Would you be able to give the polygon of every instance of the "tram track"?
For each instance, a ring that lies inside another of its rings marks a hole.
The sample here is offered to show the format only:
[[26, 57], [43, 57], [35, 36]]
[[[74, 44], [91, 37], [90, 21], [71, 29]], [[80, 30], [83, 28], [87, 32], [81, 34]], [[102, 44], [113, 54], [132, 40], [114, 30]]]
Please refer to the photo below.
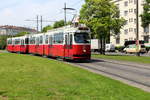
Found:
[[[129, 85], [142, 89], [142, 90], [150, 92], [150, 70], [149, 68], [141, 67], [143, 66], [139, 67], [133, 66], [131, 64], [131, 66], [127, 64], [122, 64], [114, 63], [116, 64], [109, 62], [98, 62], [86, 63], [82, 63], [66, 62], [68, 63], [76, 66], [80, 66], [79, 67], [93, 72], [99, 74], [109, 77], [113, 79], [118, 80]], [[121, 68], [123, 67], [119, 68], [118, 66], [122, 66], [125, 68], [123, 69]], [[128, 67], [128, 69], [125, 69], [126, 68], [124, 67]], [[116, 66], [118, 67], [113, 67]], [[131, 72], [130, 70], [131, 67]]]

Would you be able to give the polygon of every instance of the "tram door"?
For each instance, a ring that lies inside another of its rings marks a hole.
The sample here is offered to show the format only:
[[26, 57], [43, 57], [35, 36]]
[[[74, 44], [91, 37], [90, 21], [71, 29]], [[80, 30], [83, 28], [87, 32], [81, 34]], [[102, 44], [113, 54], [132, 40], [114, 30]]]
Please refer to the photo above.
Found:
[[69, 33], [65, 35], [65, 47], [64, 45], [65, 49], [64, 52], [65, 50], [65, 56], [66, 58], [70, 58], [72, 55], [71, 56], [72, 52], [72, 41], [73, 37], [71, 33], [70, 35]]

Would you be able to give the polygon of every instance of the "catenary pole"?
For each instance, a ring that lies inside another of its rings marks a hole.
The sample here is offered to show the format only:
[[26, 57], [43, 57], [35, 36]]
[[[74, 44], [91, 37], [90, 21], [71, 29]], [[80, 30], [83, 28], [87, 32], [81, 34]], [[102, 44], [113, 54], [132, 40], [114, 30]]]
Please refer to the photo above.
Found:
[[140, 56], [139, 49], [139, 0], [136, 0], [136, 40], [137, 52], [137, 56]]

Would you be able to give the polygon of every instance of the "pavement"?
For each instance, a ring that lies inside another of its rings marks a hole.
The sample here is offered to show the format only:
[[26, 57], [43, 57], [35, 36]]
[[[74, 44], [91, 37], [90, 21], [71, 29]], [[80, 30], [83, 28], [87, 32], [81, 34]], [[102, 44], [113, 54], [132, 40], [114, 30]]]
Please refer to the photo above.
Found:
[[95, 73], [109, 77], [113, 79], [118, 80], [124, 83], [132, 86], [135, 87], [139, 88], [145, 91], [150, 92], [150, 64], [144, 64], [128, 62], [124, 61], [120, 61], [104, 59], [97, 59], [93, 58], [90, 62], [78, 63], [74, 62], [70, 62], [68, 63], [79, 67], [90, 71]]
[[[104, 54], [109, 55], [119, 55], [124, 56], [122, 55], [126, 56], [124, 55], [129, 56], [135, 56], [135, 54], [131, 54], [127, 53], [126, 55], [126, 53], [118, 52], [107, 52]], [[148, 53], [140, 54], [140, 56], [150, 57], [150, 50]], [[93, 52], [93, 54], [100, 54], [97, 52]]]

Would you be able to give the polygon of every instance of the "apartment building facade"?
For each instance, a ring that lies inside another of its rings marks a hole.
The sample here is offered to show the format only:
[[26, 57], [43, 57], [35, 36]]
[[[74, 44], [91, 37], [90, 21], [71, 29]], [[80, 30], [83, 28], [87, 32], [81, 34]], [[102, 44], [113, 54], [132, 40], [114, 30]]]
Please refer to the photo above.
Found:
[[[123, 17], [126, 21], [125, 25], [123, 27], [120, 31], [120, 32], [117, 36], [111, 35], [110, 38], [110, 42], [116, 46], [123, 46], [125, 42], [125, 41], [129, 41], [136, 40], [136, 36], [137, 32], [136, 25], [137, 20], [136, 19], [136, 12], [137, 12], [136, 8], [137, 0], [112, 0], [118, 7], [120, 11], [120, 17]], [[141, 25], [142, 24], [140, 15], [143, 13], [143, 5], [145, 1], [146, 0], [138, 0], [139, 2], [139, 9], [138, 7], [139, 13], [139, 40], [145, 41], [145, 45], [150, 46], [150, 27], [148, 27], [144, 29]]]

